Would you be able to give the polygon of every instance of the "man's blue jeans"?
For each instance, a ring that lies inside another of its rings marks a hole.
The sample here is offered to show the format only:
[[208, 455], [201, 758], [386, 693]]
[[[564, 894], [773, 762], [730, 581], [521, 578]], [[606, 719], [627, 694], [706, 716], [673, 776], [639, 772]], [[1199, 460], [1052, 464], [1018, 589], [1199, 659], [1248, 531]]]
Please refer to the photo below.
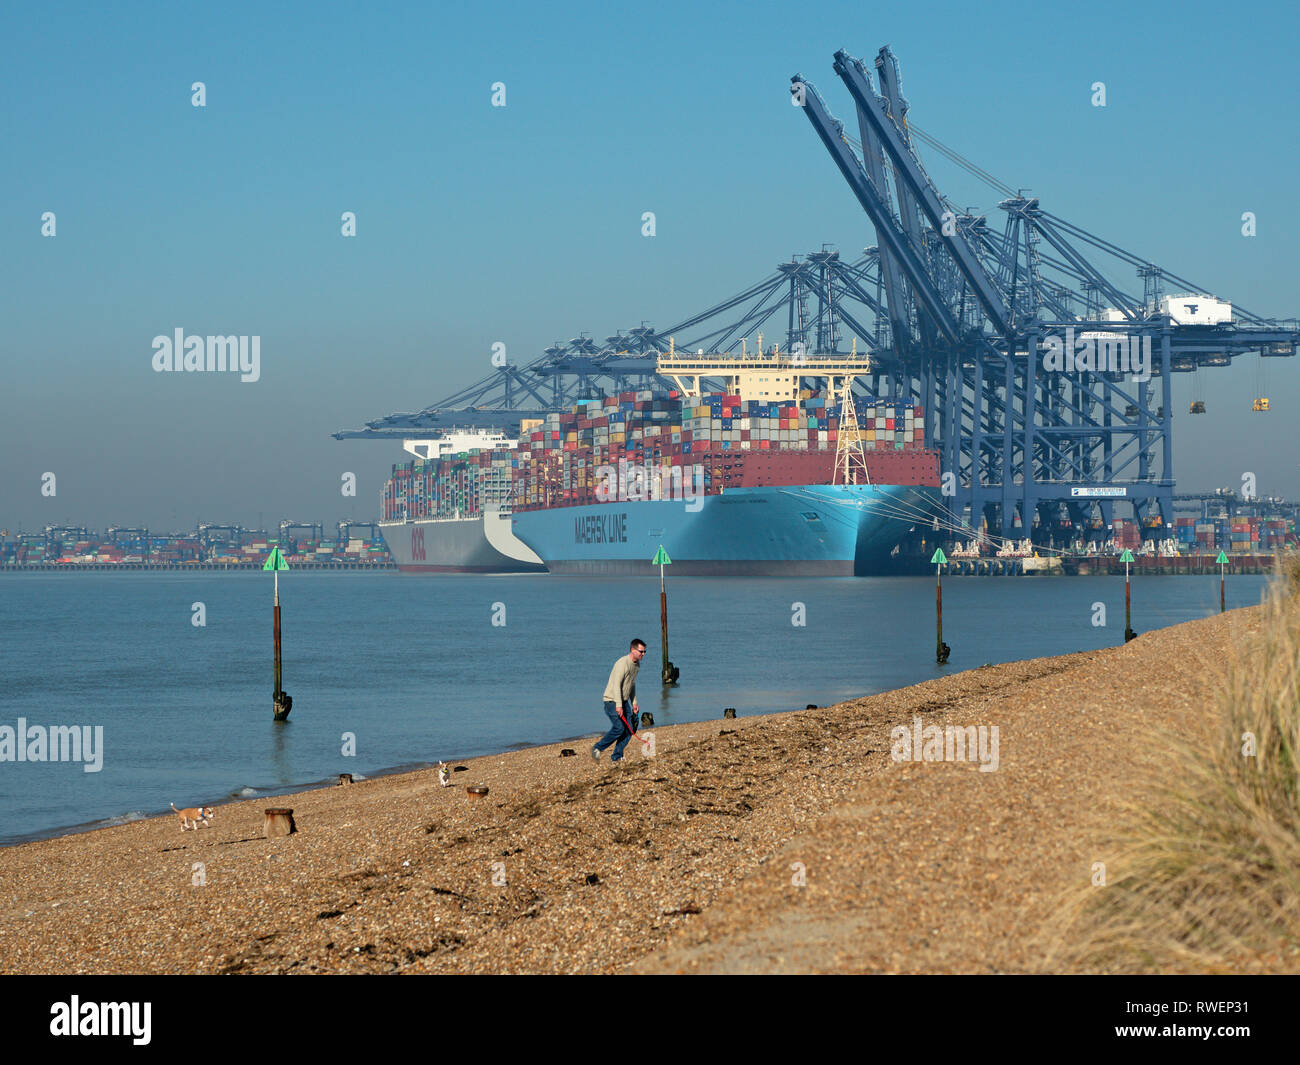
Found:
[[[632, 737], [632, 733], [621, 719], [615, 701], [605, 700], [604, 710], [611, 723], [611, 728], [595, 745], [596, 749], [603, 750], [614, 744], [614, 750], [610, 761], [615, 762], [622, 760], [625, 747]], [[624, 710], [629, 723], [633, 720], [631, 703], [624, 701]]]

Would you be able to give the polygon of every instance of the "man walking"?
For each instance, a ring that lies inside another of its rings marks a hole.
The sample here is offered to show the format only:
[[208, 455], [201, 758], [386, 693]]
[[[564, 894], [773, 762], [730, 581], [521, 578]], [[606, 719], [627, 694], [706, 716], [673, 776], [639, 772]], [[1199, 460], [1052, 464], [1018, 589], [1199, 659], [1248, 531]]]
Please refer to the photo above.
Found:
[[619, 763], [622, 759], [624, 750], [633, 733], [629, 725], [636, 721], [639, 707], [635, 697], [635, 682], [640, 662], [646, 651], [646, 642], [635, 638], [630, 644], [629, 654], [618, 659], [613, 666], [604, 694], [604, 710], [610, 721], [611, 728], [592, 748], [592, 759], [599, 761], [601, 751], [614, 744], [611, 763]]

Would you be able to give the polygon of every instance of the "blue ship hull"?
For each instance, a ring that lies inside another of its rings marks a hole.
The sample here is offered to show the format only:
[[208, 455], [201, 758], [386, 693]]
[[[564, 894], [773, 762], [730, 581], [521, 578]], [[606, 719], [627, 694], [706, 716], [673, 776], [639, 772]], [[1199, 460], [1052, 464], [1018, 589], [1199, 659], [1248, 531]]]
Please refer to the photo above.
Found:
[[889, 485], [822, 485], [735, 488], [695, 501], [700, 508], [692, 513], [681, 500], [628, 501], [517, 512], [513, 518], [513, 534], [533, 550], [552, 573], [618, 575], [651, 573], [651, 561], [660, 545], [669, 553], [673, 575], [841, 576], [878, 570], [913, 523], [927, 523], [940, 508], [939, 488]]

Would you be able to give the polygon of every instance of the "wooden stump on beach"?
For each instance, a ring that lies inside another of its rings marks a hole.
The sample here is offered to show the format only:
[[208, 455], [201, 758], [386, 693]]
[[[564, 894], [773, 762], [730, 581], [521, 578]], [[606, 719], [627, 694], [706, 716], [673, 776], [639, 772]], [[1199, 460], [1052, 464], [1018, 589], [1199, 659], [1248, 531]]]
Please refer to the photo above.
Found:
[[349, 773], [340, 773], [338, 779], [338, 785], [351, 785], [353, 782], [353, 776]]
[[274, 838], [287, 836], [297, 831], [293, 816], [293, 810], [289, 808], [267, 808], [263, 811], [265, 816], [264, 827], [264, 834], [266, 838]]

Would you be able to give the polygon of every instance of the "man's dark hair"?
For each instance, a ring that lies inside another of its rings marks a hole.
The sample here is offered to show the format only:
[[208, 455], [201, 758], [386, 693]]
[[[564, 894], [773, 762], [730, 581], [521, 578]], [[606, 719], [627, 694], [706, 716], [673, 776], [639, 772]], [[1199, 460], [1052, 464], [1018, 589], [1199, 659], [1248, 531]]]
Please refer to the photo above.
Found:
[[638, 639], [633, 639], [630, 643], [630, 650], [639, 647], [644, 649], [646, 645], [645, 641]]

